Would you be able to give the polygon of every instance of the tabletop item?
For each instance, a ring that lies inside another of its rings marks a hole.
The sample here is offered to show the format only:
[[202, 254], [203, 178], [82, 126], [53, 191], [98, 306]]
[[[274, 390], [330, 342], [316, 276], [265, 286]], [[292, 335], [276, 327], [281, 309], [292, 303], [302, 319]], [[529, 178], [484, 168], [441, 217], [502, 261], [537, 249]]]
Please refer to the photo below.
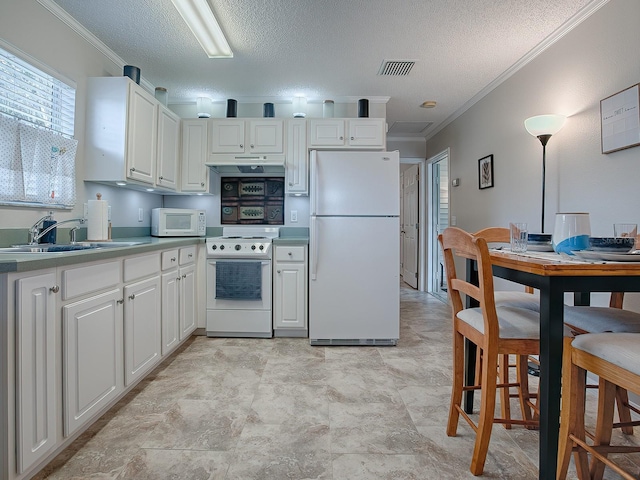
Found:
[[575, 251], [574, 254], [578, 257], [586, 260], [597, 261], [629, 262], [640, 262], [640, 254], [631, 252], [625, 253], [614, 253], [598, 251], [583, 250], [581, 251]]
[[530, 233], [529, 231], [527, 241], [528, 245], [527, 250], [532, 251], [549, 252], [553, 251], [552, 240], [552, 234], [536, 233]]
[[626, 253], [632, 250], [635, 244], [635, 235], [628, 237], [589, 237], [589, 250], [597, 252]]
[[637, 235], [637, 224], [627, 223], [614, 223], [614, 237], [621, 237], [625, 238], [627, 237], [631, 237], [635, 238]]
[[510, 244], [512, 252], [526, 252], [528, 244], [527, 223], [510, 223]]
[[553, 250], [558, 253], [565, 253], [573, 256], [574, 251], [586, 250], [589, 247], [590, 227], [589, 213], [556, 213], [555, 227], [552, 238]]
[[88, 200], [88, 215], [87, 240], [92, 241], [101, 241], [109, 239], [108, 224], [108, 202], [101, 199], [102, 195], [99, 193], [96, 194], [97, 200]]

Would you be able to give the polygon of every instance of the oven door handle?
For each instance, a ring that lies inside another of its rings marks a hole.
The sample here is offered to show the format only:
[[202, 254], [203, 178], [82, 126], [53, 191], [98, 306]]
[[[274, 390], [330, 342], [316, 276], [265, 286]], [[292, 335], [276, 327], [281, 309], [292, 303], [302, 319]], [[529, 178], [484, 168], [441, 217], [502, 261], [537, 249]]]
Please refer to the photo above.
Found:
[[[209, 264], [214, 265], [219, 261], [256, 261], [251, 259], [243, 258], [220, 258], [216, 259], [209, 259]], [[260, 265], [266, 266], [270, 265], [271, 261], [267, 260], [263, 260], [259, 262], [262, 264]]]

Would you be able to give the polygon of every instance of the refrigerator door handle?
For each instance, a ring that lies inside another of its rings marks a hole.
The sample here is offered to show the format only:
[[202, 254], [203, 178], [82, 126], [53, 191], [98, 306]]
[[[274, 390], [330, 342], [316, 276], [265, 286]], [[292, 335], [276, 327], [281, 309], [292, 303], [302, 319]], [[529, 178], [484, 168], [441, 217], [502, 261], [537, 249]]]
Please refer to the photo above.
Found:
[[310, 192], [311, 196], [310, 201], [310, 215], [315, 217], [316, 213], [317, 179], [317, 151], [313, 149], [310, 153], [310, 168], [311, 188]]
[[312, 281], [316, 281], [317, 267], [318, 255], [317, 226], [317, 217], [313, 216], [312, 215], [311, 220], [310, 228], [311, 242], [311, 255], [310, 278]]

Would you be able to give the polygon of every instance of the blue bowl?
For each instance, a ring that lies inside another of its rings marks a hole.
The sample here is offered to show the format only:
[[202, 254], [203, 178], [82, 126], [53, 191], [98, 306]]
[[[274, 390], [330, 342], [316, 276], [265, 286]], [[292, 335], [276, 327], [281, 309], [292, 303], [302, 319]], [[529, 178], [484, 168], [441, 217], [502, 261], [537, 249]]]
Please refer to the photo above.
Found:
[[589, 237], [589, 249], [595, 251], [613, 253], [626, 253], [632, 250], [635, 244], [635, 237]]

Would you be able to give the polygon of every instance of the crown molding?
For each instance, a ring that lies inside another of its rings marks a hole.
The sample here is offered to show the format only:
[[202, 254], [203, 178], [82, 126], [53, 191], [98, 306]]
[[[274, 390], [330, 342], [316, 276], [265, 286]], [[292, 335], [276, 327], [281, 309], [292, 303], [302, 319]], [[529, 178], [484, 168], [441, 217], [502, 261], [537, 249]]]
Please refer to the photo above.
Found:
[[468, 110], [479, 101], [517, 72], [541, 54], [602, 7], [610, 1], [608, 0], [593, 0], [559, 27], [541, 42], [494, 80], [481, 90], [424, 137], [428, 140], [432, 138], [438, 133]]

